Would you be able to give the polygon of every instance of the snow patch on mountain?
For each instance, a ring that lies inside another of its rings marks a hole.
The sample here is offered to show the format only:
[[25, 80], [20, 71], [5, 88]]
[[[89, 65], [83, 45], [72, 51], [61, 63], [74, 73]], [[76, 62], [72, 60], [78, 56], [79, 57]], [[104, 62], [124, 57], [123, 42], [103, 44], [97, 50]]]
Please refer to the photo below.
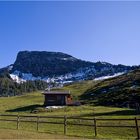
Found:
[[79, 79], [84, 76], [84, 73], [83, 72], [71, 73], [70, 73], [63, 75], [51, 77], [45, 76], [47, 77], [38, 77], [40, 76], [36, 77], [34, 76], [30, 73], [20, 73], [22, 72], [15, 70], [17, 71], [15, 71], [11, 74], [10, 75], [13, 80], [18, 83], [21, 83], [21, 81], [25, 81], [32, 80], [30, 81], [38, 80], [42, 80], [48, 83], [59, 83], [63, 84], [72, 83], [74, 81]]
[[19, 83], [19, 84], [27, 81], [25, 80], [20, 78], [16, 75], [12, 74], [10, 74], [10, 76], [14, 82]]
[[77, 60], [76, 58], [72, 57], [67, 57], [65, 58], [59, 58], [62, 60], [68, 61], [68, 60], [72, 61]]
[[38, 77], [33, 76], [31, 73], [20, 73], [22, 72], [15, 70], [17, 71], [15, 71], [11, 74], [14, 75], [19, 78], [20, 77], [26, 81], [31, 80], [31, 81], [38, 80], [42, 80], [42, 78], [38, 76]]
[[123, 72], [121, 73], [117, 73], [113, 75], [108, 76], [104, 76], [93, 79], [95, 81], [103, 80], [108, 79], [119, 76], [125, 73]]
[[48, 76], [42, 77], [38, 76], [38, 77], [33, 76], [33, 74], [31, 73], [23, 73], [19, 71], [15, 70], [12, 74], [17, 76], [26, 81], [29, 80], [33, 80], [31, 81], [38, 80], [42, 80], [48, 83], [56, 83], [63, 84], [70, 83], [75, 81], [79, 81], [92, 79], [96, 81], [98, 80], [102, 80], [112, 78], [123, 74], [128, 71], [118, 72], [120, 73], [115, 73], [113, 68], [111, 67], [104, 67], [101, 69], [97, 69], [93, 66], [88, 67], [82, 68], [81, 68], [74, 72], [69, 73], [62, 75], [54, 76], [50, 77]]

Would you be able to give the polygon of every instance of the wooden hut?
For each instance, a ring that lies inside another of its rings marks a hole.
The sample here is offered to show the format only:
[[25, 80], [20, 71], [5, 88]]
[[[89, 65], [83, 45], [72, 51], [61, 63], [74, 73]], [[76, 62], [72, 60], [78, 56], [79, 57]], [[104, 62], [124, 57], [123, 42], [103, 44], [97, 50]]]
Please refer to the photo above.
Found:
[[43, 93], [45, 97], [44, 104], [44, 106], [58, 106], [71, 105], [72, 103], [72, 95], [71, 97], [70, 92], [64, 91], [44, 91]]

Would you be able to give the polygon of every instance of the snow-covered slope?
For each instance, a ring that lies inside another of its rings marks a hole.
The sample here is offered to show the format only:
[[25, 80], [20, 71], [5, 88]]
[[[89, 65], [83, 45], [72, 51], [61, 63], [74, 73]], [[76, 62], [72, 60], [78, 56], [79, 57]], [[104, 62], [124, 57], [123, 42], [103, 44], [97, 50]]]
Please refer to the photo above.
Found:
[[125, 73], [123, 72], [121, 73], [117, 73], [113, 75], [109, 76], [104, 76], [93, 79], [95, 81], [103, 80], [108, 79], [119, 76]]
[[121, 72], [112, 74], [105, 76], [98, 77], [100, 76], [95, 74], [98, 72], [96, 71], [94, 67], [92, 67], [88, 68], [80, 69], [72, 73], [69, 73], [62, 75], [50, 77], [46, 76], [47, 77], [36, 77], [32, 75], [34, 74], [28, 73], [22, 73], [19, 71], [15, 71], [14, 73], [10, 74], [11, 78], [18, 83], [25, 82], [28, 80], [42, 80], [47, 82], [48, 83], [52, 83], [50, 82], [54, 83], [65, 84], [77, 81], [87, 80], [89, 79], [98, 80], [102, 80], [107, 79], [121, 75], [125, 73], [126, 72]]
[[12, 79], [14, 81], [18, 83], [22, 83], [27, 81], [26, 80], [19, 78], [19, 76], [12, 74], [10, 74], [10, 76]]

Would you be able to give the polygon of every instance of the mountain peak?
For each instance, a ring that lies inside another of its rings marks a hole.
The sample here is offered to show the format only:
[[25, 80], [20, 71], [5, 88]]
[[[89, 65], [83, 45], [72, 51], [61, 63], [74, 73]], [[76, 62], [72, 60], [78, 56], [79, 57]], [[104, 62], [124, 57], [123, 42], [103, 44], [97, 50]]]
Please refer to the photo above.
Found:
[[80, 60], [70, 55], [63, 53], [59, 52], [55, 52], [37, 51], [22, 51], [18, 53], [17, 58], [13, 66], [12, 72], [13, 71], [17, 70], [23, 73], [31, 73], [35, 76], [40, 76], [42, 77], [52, 75], [59, 75], [64, 74], [75, 71], [80, 68], [85, 67], [89, 67], [87, 66], [93, 65], [93, 63]]

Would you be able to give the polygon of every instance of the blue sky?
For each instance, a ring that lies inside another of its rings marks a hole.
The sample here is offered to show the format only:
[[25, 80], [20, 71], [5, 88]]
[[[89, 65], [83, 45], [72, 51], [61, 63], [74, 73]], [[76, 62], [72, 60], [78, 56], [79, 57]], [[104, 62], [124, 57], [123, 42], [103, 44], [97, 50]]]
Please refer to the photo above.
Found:
[[50, 2], [29, 2], [0, 2], [0, 67], [6, 66], [14, 62], [16, 58], [18, 51], [28, 50], [51, 51], [57, 51], [67, 53], [81, 59], [95, 62], [98, 61], [104, 61], [109, 62], [115, 64], [136, 65], [140, 64], [140, 54], [139, 56], [140, 48], [140, 2], [120, 2], [122, 1], [115, 2], [97, 1], [99, 2], [93, 1], [87, 2], [79, 1], [75, 2], [75, 1], [68, 2], [64, 1]]

